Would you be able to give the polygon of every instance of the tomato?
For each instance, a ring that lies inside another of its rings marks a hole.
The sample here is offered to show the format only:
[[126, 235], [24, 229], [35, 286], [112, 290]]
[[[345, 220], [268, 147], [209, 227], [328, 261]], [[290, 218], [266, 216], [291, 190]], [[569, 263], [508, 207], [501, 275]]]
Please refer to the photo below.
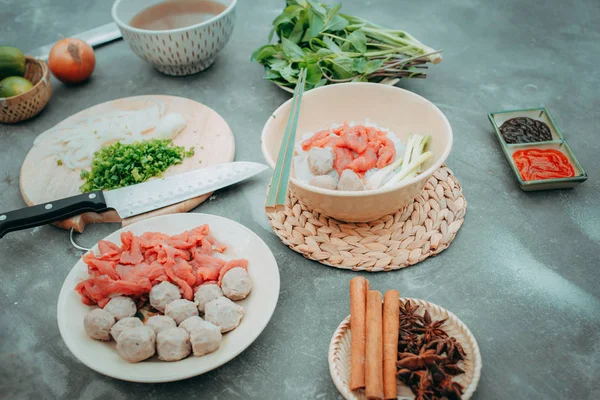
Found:
[[79, 83], [89, 78], [94, 70], [95, 66], [95, 56], [92, 47], [82, 40], [73, 38], [66, 38], [57, 42], [51, 50], [48, 60], [49, 67], [53, 75], [62, 82], [72, 84]]

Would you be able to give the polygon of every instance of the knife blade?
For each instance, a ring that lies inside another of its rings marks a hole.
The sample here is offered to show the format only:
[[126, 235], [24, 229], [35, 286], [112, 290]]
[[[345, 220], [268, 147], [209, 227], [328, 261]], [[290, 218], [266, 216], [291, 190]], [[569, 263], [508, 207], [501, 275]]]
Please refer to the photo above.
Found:
[[[86, 42], [93, 47], [97, 47], [101, 45], [121, 38], [122, 36], [121, 32], [115, 22], [112, 22], [96, 28], [71, 36], [71, 37], [80, 39]], [[47, 61], [49, 54], [55, 43], [50, 44], [31, 51], [27, 53], [36, 58]]]
[[241, 182], [269, 168], [265, 165], [252, 162], [230, 162], [216, 165], [180, 174], [158, 179], [154, 179], [138, 184], [108, 191], [95, 191], [82, 194], [4, 213], [0, 212], [0, 238], [9, 232], [38, 226], [61, 220], [87, 212], [104, 212], [114, 208], [123, 219], [184, 201]]

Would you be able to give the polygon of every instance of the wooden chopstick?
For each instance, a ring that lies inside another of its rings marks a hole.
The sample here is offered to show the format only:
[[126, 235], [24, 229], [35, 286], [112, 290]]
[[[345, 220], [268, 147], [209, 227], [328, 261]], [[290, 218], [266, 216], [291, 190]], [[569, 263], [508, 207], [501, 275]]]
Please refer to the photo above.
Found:
[[270, 213], [283, 210], [285, 206], [290, 172], [294, 149], [296, 132], [301, 104], [302, 95], [304, 91], [306, 75], [306, 69], [302, 69], [297, 82], [283, 139], [279, 151], [277, 163], [275, 169], [269, 188], [265, 204], [266, 213]]

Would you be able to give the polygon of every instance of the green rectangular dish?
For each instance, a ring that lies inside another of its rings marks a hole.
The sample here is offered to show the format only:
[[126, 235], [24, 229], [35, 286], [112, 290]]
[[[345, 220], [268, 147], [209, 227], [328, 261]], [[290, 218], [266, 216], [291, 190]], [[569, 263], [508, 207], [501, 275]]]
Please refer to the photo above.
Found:
[[[499, 142], [519, 184], [522, 190], [527, 191], [572, 188], [588, 179], [587, 175], [575, 156], [549, 112], [545, 107], [537, 108], [504, 111], [489, 113], [488, 117], [494, 129]], [[571, 163], [575, 172], [575, 176], [566, 178], [545, 179], [541, 180], [524, 181], [512, 157], [512, 155], [515, 151], [532, 147], [543, 149], [556, 149], [565, 154]], [[506, 143], [500, 132], [499, 127], [507, 120], [516, 117], [528, 117], [545, 123], [550, 129], [552, 136], [552, 140], [532, 143], [510, 144]]]

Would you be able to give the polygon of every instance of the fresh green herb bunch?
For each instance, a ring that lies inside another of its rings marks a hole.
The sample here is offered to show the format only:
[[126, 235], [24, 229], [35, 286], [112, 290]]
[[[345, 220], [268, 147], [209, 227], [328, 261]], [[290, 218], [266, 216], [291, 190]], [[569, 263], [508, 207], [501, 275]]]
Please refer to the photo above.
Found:
[[273, 22], [273, 28], [269, 36], [269, 43], [276, 32], [280, 42], [262, 46], [253, 53], [252, 60], [266, 66], [265, 78], [285, 87], [295, 87], [301, 67], [307, 69], [306, 89], [341, 82], [380, 82], [387, 78], [426, 78], [424, 71], [428, 62], [437, 63], [441, 61], [440, 52], [424, 45], [408, 33], [400, 30], [385, 29], [360, 18], [339, 13], [342, 4], [330, 7], [312, 0], [287, 0], [287, 7]]
[[128, 144], [117, 143], [105, 147], [94, 153], [91, 170], [82, 170], [80, 177], [86, 181], [80, 188], [82, 193], [98, 190], [108, 190], [139, 183], [147, 180], [152, 177], [161, 176], [163, 172], [171, 166], [177, 164], [181, 164], [184, 158], [192, 156], [194, 152], [193, 148], [187, 151], [181, 146], [173, 146], [170, 140], [163, 140], [154, 139]]

